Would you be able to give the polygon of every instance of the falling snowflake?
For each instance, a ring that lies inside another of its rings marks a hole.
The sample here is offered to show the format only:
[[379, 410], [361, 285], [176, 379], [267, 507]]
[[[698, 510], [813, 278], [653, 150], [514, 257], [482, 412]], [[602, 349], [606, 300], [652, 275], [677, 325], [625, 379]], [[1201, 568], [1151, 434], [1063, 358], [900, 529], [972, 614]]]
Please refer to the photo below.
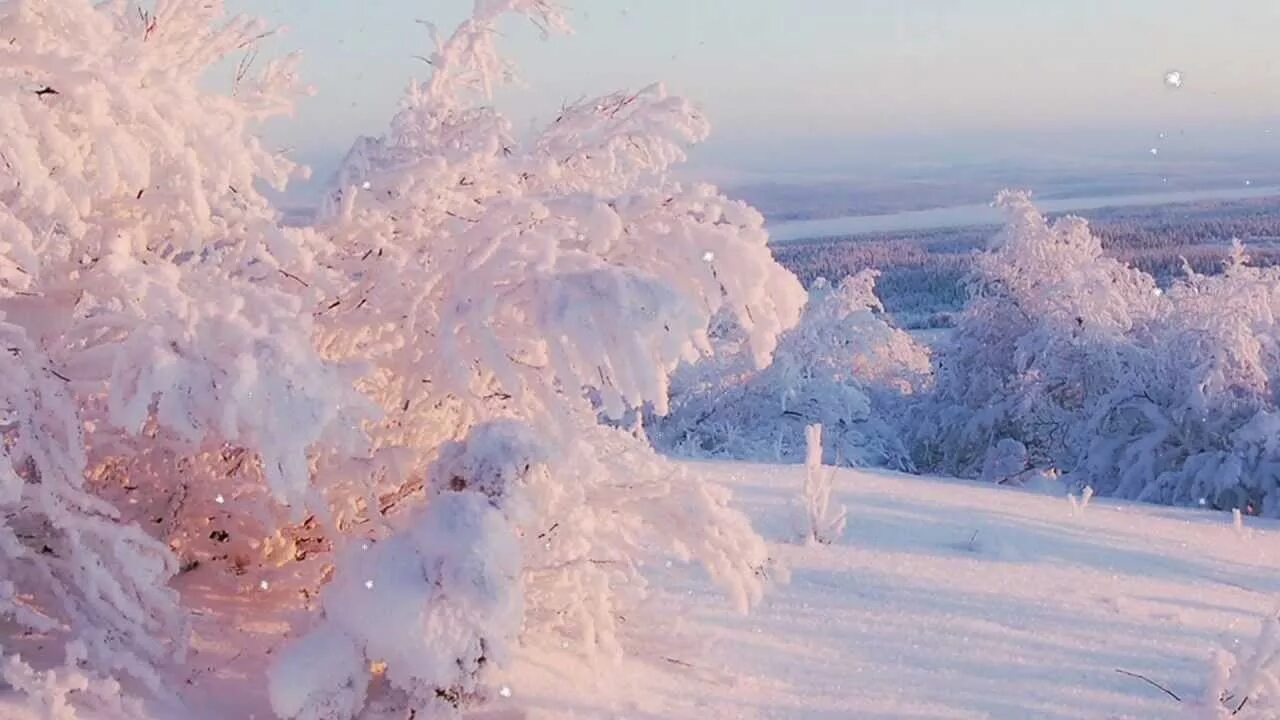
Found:
[[1149, 151], [1152, 156], [1158, 156], [1159, 152], [1159, 149], [1155, 147], [1152, 147]]
[[512, 696], [512, 692], [510, 688], [506, 686], [504, 686], [500, 689], [499, 694], [504, 698], [509, 698]]
[[364, 181], [361, 187], [366, 190], [370, 190], [372, 186], [371, 182], [366, 180], [367, 181]]
[[1181, 71], [1175, 70], [1170, 70], [1164, 76], [1164, 82], [1167, 87], [1174, 89], [1182, 88], [1183, 83], [1183, 76]]
[[259, 584], [260, 589], [265, 591], [269, 589], [269, 585], [268, 581], [264, 580], [262, 580]]
[[215, 497], [215, 502], [220, 505], [225, 503], [225, 499], [223, 495], [219, 494]]
[[703, 261], [709, 263], [713, 261], [715, 257], [714, 252], [709, 250], [704, 253], [702, 257]]
[[370, 579], [365, 581], [364, 586], [368, 589], [373, 589], [374, 585], [374, 581]]

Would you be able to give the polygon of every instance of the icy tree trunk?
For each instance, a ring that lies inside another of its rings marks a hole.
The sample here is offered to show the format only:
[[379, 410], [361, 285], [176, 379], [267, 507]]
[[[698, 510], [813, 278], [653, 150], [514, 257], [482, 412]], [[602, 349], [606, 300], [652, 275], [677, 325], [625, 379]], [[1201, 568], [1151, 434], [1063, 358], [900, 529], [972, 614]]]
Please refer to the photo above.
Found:
[[822, 425], [818, 424], [806, 426], [805, 434], [806, 440], [806, 468], [808, 477], [812, 478], [822, 465]]

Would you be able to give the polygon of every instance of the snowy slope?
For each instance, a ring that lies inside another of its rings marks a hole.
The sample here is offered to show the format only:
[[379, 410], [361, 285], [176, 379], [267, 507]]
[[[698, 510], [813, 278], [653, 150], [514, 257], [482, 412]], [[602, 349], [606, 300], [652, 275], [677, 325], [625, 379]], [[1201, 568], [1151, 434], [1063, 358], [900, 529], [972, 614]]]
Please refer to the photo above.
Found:
[[535, 718], [785, 718], [797, 720], [903, 718], [1172, 718], [1179, 706], [1163, 692], [1116, 669], [1146, 675], [1184, 696], [1200, 693], [1210, 651], [1257, 632], [1259, 616], [1280, 601], [1280, 525], [1248, 522], [1242, 535], [1226, 515], [1097, 500], [1075, 517], [1067, 499], [981, 485], [881, 473], [841, 471], [836, 480], [840, 500], [849, 504], [851, 519], [842, 544], [830, 547], [803, 547], [788, 543], [788, 503], [801, 484], [801, 467], [708, 465], [730, 485], [792, 572], [791, 584], [776, 589], [760, 610], [748, 617], [733, 616], [695, 575], [666, 588], [664, 617], [680, 623], [680, 635], [709, 640], [707, 648], [672, 643], [655, 661], [629, 661], [619, 687], [602, 682], [596, 693], [566, 695], [566, 688], [599, 674], [574, 663], [531, 659], [513, 677], [513, 693]]
[[[1161, 691], [1117, 669], [1148, 676], [1185, 697], [1200, 693], [1210, 651], [1256, 633], [1259, 618], [1280, 600], [1280, 523], [1247, 520], [1243, 534], [1222, 514], [1095, 500], [1075, 516], [1067, 499], [982, 485], [877, 472], [839, 471], [835, 491], [850, 510], [849, 528], [837, 546], [804, 547], [789, 542], [790, 504], [802, 481], [803, 468], [764, 465], [699, 464], [731, 487], [792, 575], [752, 616], [736, 616], [696, 570], [676, 567], [664, 573], [652, 612], [664, 625], [638, 620], [633, 657], [619, 667], [600, 667], [571, 655], [528, 649], [507, 680], [511, 697], [499, 708], [475, 715], [473, 720], [604, 720], [914, 718], [1090, 719], [1179, 717], [1179, 705]], [[278, 643], [283, 623], [201, 618], [187, 691], [200, 698], [199, 718], [269, 718], [261, 673], [266, 649]], [[0, 703], [0, 718], [24, 717]]]

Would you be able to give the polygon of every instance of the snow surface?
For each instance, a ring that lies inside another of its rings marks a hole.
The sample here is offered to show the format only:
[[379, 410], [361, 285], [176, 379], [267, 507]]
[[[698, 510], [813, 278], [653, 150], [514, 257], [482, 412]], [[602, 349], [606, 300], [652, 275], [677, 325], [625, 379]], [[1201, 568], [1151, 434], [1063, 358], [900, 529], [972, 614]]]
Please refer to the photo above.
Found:
[[[1095, 499], [1076, 513], [1067, 498], [980, 484], [872, 471], [838, 470], [834, 500], [849, 506], [849, 524], [842, 538], [829, 547], [794, 544], [791, 509], [803, 483], [804, 467], [698, 462], [696, 466], [730, 487], [791, 574], [752, 615], [738, 616], [698, 570], [679, 566], [656, 573], [653, 611], [667, 626], [641, 620], [622, 666], [601, 668], [580, 657], [525, 648], [505, 679], [511, 694], [492, 709], [470, 715], [473, 720], [603, 720], [913, 718], [1101, 719], [1179, 717], [1179, 705], [1159, 690], [1117, 669], [1148, 676], [1184, 697], [1196, 697], [1204, 687], [1212, 650], [1255, 637], [1261, 616], [1280, 599], [1280, 522], [1248, 519], [1240, 532], [1227, 514]], [[265, 650], [280, 645], [279, 624], [241, 622], [222, 613], [248, 612], [245, 607], [208, 599], [221, 613], [200, 618], [187, 691], [201, 699], [197, 718], [266, 718]], [[25, 717], [0, 705], [0, 718]]]
[[513, 698], [532, 718], [743, 719], [1034, 718], [1174, 718], [1180, 709], [1170, 697], [1116, 669], [1147, 675], [1185, 698], [1203, 690], [1211, 650], [1256, 637], [1260, 619], [1280, 598], [1280, 522], [1247, 522], [1244, 535], [1234, 531], [1230, 515], [1095, 499], [1075, 517], [1067, 499], [981, 484], [841, 469], [835, 478], [837, 500], [848, 505], [850, 518], [843, 540], [829, 547], [791, 544], [788, 506], [803, 483], [803, 467], [709, 464], [769, 539], [772, 552], [791, 569], [791, 583], [774, 589], [758, 612], [744, 617], [728, 613], [723, 602], [695, 574], [664, 586], [660, 600], [685, 643], [654, 642], [655, 659], [631, 659], [618, 674], [624, 681], [567, 697], [564, 689], [602, 674], [566, 659], [530, 658], [512, 676]]

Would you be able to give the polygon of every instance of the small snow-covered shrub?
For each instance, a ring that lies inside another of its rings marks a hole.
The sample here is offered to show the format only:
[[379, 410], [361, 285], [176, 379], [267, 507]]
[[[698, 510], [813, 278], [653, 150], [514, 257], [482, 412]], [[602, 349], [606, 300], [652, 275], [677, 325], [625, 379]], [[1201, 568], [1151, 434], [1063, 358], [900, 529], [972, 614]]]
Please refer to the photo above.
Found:
[[721, 327], [715, 357], [679, 370], [673, 382], [671, 414], [649, 420], [649, 433], [657, 446], [680, 455], [800, 462], [806, 453], [805, 426], [815, 423], [824, 426], [823, 461], [833, 464], [910, 469], [911, 463], [897, 424], [905, 399], [928, 385], [929, 357], [927, 349], [887, 322], [874, 292], [875, 271], [864, 271], [833, 286], [821, 279], [815, 282], [799, 324], [783, 336], [771, 366], [757, 371], [738, 350], [739, 334], [730, 322]]
[[984, 481], [1002, 483], [1018, 476], [1028, 468], [1028, 451], [1024, 444], [1012, 438], [1004, 437], [988, 448], [982, 467], [981, 477]]
[[1225, 720], [1232, 717], [1242, 720], [1272, 720], [1280, 716], [1280, 613], [1274, 613], [1264, 619], [1257, 641], [1238, 653], [1220, 651], [1215, 654], [1208, 683], [1203, 697], [1192, 706], [1190, 715], [1198, 720]]

